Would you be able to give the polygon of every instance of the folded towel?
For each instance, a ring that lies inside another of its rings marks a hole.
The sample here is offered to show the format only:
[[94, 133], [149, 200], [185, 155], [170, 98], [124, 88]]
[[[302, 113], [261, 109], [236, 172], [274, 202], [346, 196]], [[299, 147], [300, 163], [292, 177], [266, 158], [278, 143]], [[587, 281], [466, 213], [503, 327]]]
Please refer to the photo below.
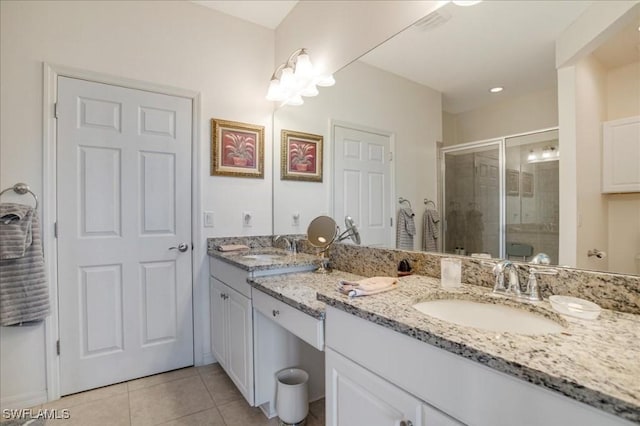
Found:
[[337, 287], [338, 291], [351, 297], [363, 296], [375, 294], [391, 290], [397, 287], [398, 279], [393, 277], [372, 277], [356, 281], [351, 281], [343, 280], [338, 282]]
[[232, 251], [249, 250], [250, 248], [249, 246], [240, 244], [230, 244], [226, 245], [218, 245], [217, 248], [218, 251], [227, 252]]
[[26, 205], [13, 203], [2, 203], [0, 206], [0, 221], [2, 225], [0, 228], [0, 259], [4, 260], [20, 258], [24, 256], [28, 248], [32, 243], [32, 218], [34, 211], [32, 207]]

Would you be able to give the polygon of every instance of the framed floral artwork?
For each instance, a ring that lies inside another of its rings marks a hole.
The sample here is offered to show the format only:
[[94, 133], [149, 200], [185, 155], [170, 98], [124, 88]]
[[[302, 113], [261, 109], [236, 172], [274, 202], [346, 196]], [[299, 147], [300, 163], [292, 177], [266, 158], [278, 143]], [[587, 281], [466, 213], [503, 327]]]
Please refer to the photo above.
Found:
[[218, 175], [255, 178], [264, 178], [264, 127], [238, 122], [215, 119], [211, 119], [211, 126], [212, 141], [211, 148], [211, 175]]
[[507, 196], [519, 196], [520, 173], [518, 170], [510, 169], [506, 169], [506, 192]]
[[322, 182], [322, 178], [323, 136], [287, 130], [281, 130], [281, 178], [284, 180], [293, 180], [317, 182]]

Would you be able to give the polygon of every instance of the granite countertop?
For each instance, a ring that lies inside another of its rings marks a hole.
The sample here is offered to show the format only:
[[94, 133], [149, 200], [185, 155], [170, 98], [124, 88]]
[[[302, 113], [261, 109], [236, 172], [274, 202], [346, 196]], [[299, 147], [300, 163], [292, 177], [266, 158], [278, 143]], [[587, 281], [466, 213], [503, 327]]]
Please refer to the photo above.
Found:
[[[324, 318], [325, 305], [329, 305], [385, 327], [529, 382], [558, 392], [571, 398], [634, 422], [640, 422], [640, 316], [604, 309], [597, 320], [590, 321], [557, 315], [546, 301], [527, 304], [493, 296], [488, 288], [469, 285], [464, 285], [461, 290], [445, 291], [440, 288], [439, 279], [415, 275], [399, 278], [398, 288], [382, 294], [351, 299], [337, 292], [334, 285], [341, 279], [357, 280], [364, 277], [336, 270], [331, 274], [300, 273], [252, 279], [250, 285], [316, 318]], [[484, 301], [490, 303], [503, 303], [535, 311], [556, 320], [567, 328], [561, 334], [524, 335], [483, 330], [457, 325], [430, 317], [415, 310], [412, 305], [420, 301], [441, 298], [458, 298]]]
[[[233, 265], [247, 271], [253, 271], [270, 270], [292, 268], [306, 266], [318, 266], [320, 258], [317, 256], [301, 253], [294, 254], [285, 250], [272, 247], [265, 247], [253, 249], [225, 252], [219, 251], [212, 247], [208, 247], [208, 255]], [[260, 255], [269, 255], [274, 257], [260, 257]]]

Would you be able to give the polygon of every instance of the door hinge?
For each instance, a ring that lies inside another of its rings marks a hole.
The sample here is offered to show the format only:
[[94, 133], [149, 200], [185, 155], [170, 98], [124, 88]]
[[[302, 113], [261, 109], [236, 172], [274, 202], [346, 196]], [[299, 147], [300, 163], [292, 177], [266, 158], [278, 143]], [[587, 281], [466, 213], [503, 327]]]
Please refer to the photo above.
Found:
[[55, 102], [53, 107], [54, 111], [54, 118], [58, 119], [58, 110], [57, 106], [58, 106], [57, 102]]
[[393, 227], [393, 217], [390, 217], [390, 227]]
[[60, 354], [60, 340], [57, 340], [56, 345], [56, 352], [59, 357]]
[[390, 151], [389, 154], [389, 161], [393, 161], [393, 152]]
[[58, 226], [57, 222], [54, 222], [54, 237], [57, 238], [58, 238]]

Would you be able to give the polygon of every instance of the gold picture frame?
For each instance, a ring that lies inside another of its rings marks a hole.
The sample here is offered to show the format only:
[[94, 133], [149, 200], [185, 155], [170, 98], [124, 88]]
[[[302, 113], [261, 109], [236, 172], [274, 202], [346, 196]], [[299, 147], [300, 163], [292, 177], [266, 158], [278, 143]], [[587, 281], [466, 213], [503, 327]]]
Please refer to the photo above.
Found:
[[255, 125], [239, 122], [217, 119], [211, 119], [211, 175], [256, 178], [264, 179], [264, 126]]
[[314, 182], [322, 182], [323, 176], [322, 168], [323, 148], [323, 136], [312, 134], [288, 130], [281, 130], [281, 179]]

